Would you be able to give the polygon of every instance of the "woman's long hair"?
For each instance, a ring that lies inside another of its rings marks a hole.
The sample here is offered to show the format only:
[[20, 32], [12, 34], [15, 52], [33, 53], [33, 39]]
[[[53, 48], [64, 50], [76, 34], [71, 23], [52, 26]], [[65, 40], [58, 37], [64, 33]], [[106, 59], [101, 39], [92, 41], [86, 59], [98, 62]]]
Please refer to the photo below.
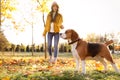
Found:
[[[54, 2], [51, 7], [50, 16], [51, 14], [51, 22], [55, 22], [56, 20], [56, 16], [58, 15], [59, 7], [57, 3], [55, 2]], [[53, 8], [55, 6], [57, 6], [57, 10], [54, 17], [53, 16], [53, 11], [54, 13]]]

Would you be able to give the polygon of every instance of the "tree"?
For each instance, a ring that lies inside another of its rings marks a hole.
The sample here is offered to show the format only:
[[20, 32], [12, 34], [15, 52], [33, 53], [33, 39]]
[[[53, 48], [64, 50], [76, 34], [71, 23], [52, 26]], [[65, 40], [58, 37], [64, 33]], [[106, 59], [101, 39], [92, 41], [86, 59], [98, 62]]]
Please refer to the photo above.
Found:
[[15, 5], [12, 5], [16, 3], [15, 2], [14, 0], [1, 0], [0, 5], [0, 32], [1, 30], [2, 23], [6, 20], [4, 19], [11, 19], [12, 17], [12, 11], [15, 11], [16, 10]]
[[[25, 16], [26, 13], [21, 15], [23, 15], [23, 18], [26, 23], [27, 24], [31, 26], [32, 30], [32, 35], [31, 33], [32, 37], [31, 40], [32, 38], [32, 45], [31, 49], [32, 53], [32, 57], [34, 54], [34, 33], [33, 35], [34, 31], [33, 33], [34, 23], [35, 25], [37, 21], [36, 20], [36, 16], [37, 18], [36, 13], [37, 13], [36, 10], [37, 5], [36, 4], [33, 0], [31, 0], [31, 2], [30, 0], [28, 4], [31, 5], [26, 8], [29, 10], [29, 13], [26, 14], [30, 16], [28, 17]], [[36, 5], [36, 6], [35, 7], [35, 5]]]
[[95, 33], [91, 33], [89, 34], [88, 34], [86, 39], [88, 40], [86, 41], [93, 42], [98, 42], [96, 40], [98, 39], [97, 35]]
[[99, 42], [103, 43], [107, 41], [108, 39], [107, 40], [108, 34], [105, 33], [104, 35], [100, 35], [93, 33], [89, 33], [91, 34], [88, 34], [86, 39], [88, 40], [86, 41], [93, 42]]
[[[44, 0], [40, 1], [42, 0], [38, 0], [36, 1], [40, 4], [39, 5], [37, 9], [41, 11], [43, 14], [43, 18], [42, 16], [44, 26], [45, 28], [45, 26], [44, 13], [47, 12], [49, 12], [49, 10], [47, 6], [48, 2], [52, 0]], [[45, 60], [47, 58], [47, 54], [46, 47], [47, 49], [46, 44], [46, 35], [45, 38], [45, 42], [44, 40], [45, 48]]]
[[5, 47], [6, 49], [8, 45], [9, 44], [3, 33], [0, 33], [0, 51], [4, 51]]
[[1, 29], [2, 23], [6, 20], [4, 19], [8, 19], [12, 18], [12, 16], [11, 12], [15, 10], [15, 8], [16, 7], [12, 6], [12, 3], [15, 1], [7, 0], [1, 0], [0, 3], [0, 51], [3, 51], [8, 45], [9, 44], [8, 41], [4, 35], [2, 30]]

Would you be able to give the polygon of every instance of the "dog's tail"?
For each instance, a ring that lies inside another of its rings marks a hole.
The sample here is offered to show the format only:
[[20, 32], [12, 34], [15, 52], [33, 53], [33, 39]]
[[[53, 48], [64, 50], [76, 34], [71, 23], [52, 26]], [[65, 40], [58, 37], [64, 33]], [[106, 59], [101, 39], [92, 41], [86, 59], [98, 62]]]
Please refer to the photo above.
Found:
[[109, 40], [111, 41], [107, 41], [105, 42], [106, 46], [107, 46], [113, 43], [113, 40]]

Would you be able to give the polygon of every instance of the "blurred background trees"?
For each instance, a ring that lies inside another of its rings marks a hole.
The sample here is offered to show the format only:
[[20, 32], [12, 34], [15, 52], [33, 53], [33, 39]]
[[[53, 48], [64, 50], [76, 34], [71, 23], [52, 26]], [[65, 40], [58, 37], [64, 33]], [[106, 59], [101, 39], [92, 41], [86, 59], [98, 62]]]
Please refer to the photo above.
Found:
[[0, 34], [0, 51], [4, 51], [5, 47], [6, 49], [8, 45], [9, 47], [9, 44], [6, 38], [2, 32]]
[[14, 4], [14, 2], [10, 0], [1, 0], [0, 3], [0, 51], [2, 51], [9, 45], [8, 41], [3, 33], [3, 29], [2, 31], [1, 26], [4, 24], [2, 24], [5, 20], [6, 19], [11, 19], [12, 17], [12, 16], [11, 12], [15, 10], [15, 8], [13, 4]]
[[98, 42], [103, 43], [107, 41], [112, 40], [114, 41], [113, 44], [109, 45], [110, 51], [111, 49], [113, 54], [115, 50], [116, 51], [119, 51], [120, 49], [120, 38], [119, 40], [120, 36], [120, 32], [116, 33], [112, 32], [110, 33], [106, 33], [102, 35], [97, 34], [93, 33], [88, 34], [86, 38], [87, 41], [90, 42]]
[[[44, 17], [46, 17], [46, 13], [48, 13], [50, 11], [48, 7], [49, 2], [51, 2], [54, 0], [32, 0], [28, 3], [27, 2], [23, 4], [21, 1], [22, 0], [1, 0], [0, 5], [0, 51], [3, 50], [8, 46], [8, 47], [12, 47], [9, 45], [15, 45], [15, 51], [16, 51], [20, 52], [21, 50], [21, 44], [23, 43], [18, 44], [10, 43], [9, 42], [6, 37], [5, 38], [4, 31], [6, 29], [2, 29], [5, 27], [9, 28], [6, 30], [13, 28], [16, 34], [18, 34], [19, 31], [20, 33], [25, 31], [25, 27], [26, 27], [30, 26], [35, 27], [36, 23], [38, 23], [36, 20], [43, 20], [43, 23], [39, 23], [41, 24], [43, 24], [42, 28], [43, 26], [44, 28], [44, 21]], [[112, 32], [111, 33], [97, 34], [93, 33], [85, 34], [88, 36], [84, 39], [90, 42], [99, 42], [103, 43], [108, 40], [112, 39], [114, 40], [114, 44], [109, 45], [112, 46], [109, 48], [113, 49], [113, 53], [115, 49], [116, 50], [120, 50], [120, 32], [116, 33]], [[59, 47], [59, 51], [62, 52], [71, 52], [71, 47], [66, 43], [60, 43]], [[43, 44], [37, 45], [33, 45], [33, 47], [37, 48], [37, 51], [42, 50], [40, 51], [45, 51], [44, 48], [45, 50], [44, 46], [45, 44], [41, 43]], [[29, 43], [27, 46], [27, 48], [24, 47], [24, 43], [23, 45], [23, 47], [22, 51], [27, 49], [27, 52], [30, 52], [32, 47]], [[19, 8], [18, 4], [19, 5], [23, 5], [22, 6], [24, 5], [24, 7], [23, 8]], [[18, 14], [18, 18], [17, 17], [16, 19], [15, 14]], [[33, 35], [31, 30], [31, 38], [32, 40], [32, 35]], [[36, 16], [36, 15], [40, 15], [41, 17]], [[23, 17], [19, 19], [21, 20], [18, 20], [19, 17], [21, 17]], [[24, 11], [26, 11], [27, 9], [28, 13]], [[13, 37], [10, 34], [11, 38]], [[31, 42], [31, 43], [35, 43], [33, 42], [35, 41]], [[30, 5], [25, 5], [27, 4], [29, 4]], [[25, 15], [27, 14], [28, 16]], [[39, 32], [38, 34], [40, 35]], [[45, 12], [45, 16], [44, 14]]]

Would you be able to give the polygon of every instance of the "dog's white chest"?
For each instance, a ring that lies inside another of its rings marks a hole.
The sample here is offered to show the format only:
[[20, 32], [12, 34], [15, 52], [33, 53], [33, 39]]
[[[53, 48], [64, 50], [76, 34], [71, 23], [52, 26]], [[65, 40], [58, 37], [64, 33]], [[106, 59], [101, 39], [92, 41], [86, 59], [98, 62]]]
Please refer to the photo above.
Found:
[[75, 50], [76, 50], [77, 42], [72, 44], [71, 45], [72, 51]]
[[76, 51], [77, 42], [71, 45], [72, 53], [73, 57], [74, 55], [74, 58], [79, 58], [79, 56], [77, 50]]

